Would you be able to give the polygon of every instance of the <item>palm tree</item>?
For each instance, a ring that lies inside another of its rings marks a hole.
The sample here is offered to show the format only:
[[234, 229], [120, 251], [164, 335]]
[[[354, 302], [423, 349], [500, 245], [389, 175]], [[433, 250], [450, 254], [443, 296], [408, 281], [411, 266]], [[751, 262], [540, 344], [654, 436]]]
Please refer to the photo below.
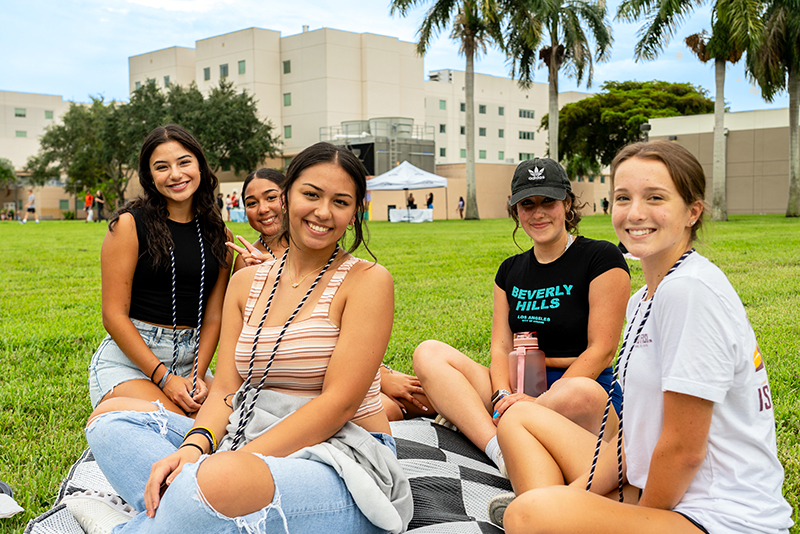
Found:
[[[491, 16], [486, 19], [484, 9], [490, 7], [491, 3], [478, 0], [433, 0], [433, 4], [428, 11], [424, 20], [418, 31], [417, 54], [424, 55], [434, 37], [443, 29], [452, 24], [452, 31], [450, 37], [460, 42], [460, 52], [466, 56], [465, 84], [466, 110], [466, 170], [467, 194], [465, 219], [479, 220], [476, 191], [475, 172], [475, 130], [474, 87], [474, 60], [479, 51], [486, 52], [486, 42], [491, 41]], [[392, 0], [390, 13], [405, 16], [411, 7], [424, 2], [424, 0]]]
[[714, 58], [716, 91], [715, 100], [715, 122], [713, 143], [713, 172], [712, 219], [720, 221], [727, 220], [727, 196], [726, 163], [727, 159], [724, 124], [724, 88], [726, 63], [737, 63], [743, 55], [744, 51], [736, 46], [729, 38], [725, 28], [717, 28], [711, 36], [704, 30], [686, 37], [685, 42], [702, 63], [706, 63]]
[[763, 98], [771, 103], [778, 92], [787, 90], [789, 94], [789, 151], [789, 198], [786, 213], [787, 217], [800, 217], [800, 33], [800, 0], [771, 0], [767, 7], [765, 18], [765, 26], [761, 41], [747, 54], [747, 66], [749, 74], [757, 80], [761, 88]]
[[[591, 87], [593, 75], [593, 55], [590, 44], [590, 38], [583, 26], [587, 27], [595, 42], [594, 56], [598, 62], [605, 61], [609, 58], [611, 44], [613, 40], [610, 27], [606, 20], [606, 7], [604, 1], [570, 0], [498, 0], [500, 15], [504, 23], [502, 39], [503, 48], [512, 64], [512, 77], [518, 77], [521, 88], [528, 88], [532, 82], [537, 56], [548, 67], [549, 97], [548, 131], [549, 154], [555, 161], [559, 159], [558, 140], [558, 99], [559, 69], [565, 67], [569, 76], [574, 77], [579, 85], [586, 76], [587, 87]], [[536, 49], [542, 44], [546, 44], [536, 56]]]
[[[724, 154], [724, 80], [726, 59], [734, 49], [747, 50], [753, 43], [758, 41], [763, 25], [761, 18], [762, 5], [760, 0], [716, 0], [712, 13], [713, 36], [705, 45], [710, 58], [715, 58], [715, 76], [716, 90], [715, 113], [712, 218], [716, 220], [727, 220], [725, 163]], [[623, 0], [617, 11], [617, 18], [631, 22], [644, 18], [648, 21], [639, 31], [639, 40], [633, 49], [636, 60], [653, 60], [671, 38], [679, 22], [695, 8], [703, 4], [703, 0]]]

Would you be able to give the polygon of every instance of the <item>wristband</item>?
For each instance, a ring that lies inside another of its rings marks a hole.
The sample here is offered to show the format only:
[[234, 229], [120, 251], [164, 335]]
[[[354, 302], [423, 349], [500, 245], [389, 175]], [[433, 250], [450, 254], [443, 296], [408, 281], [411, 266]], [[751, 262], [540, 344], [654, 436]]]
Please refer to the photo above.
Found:
[[512, 394], [508, 390], [502, 389], [497, 389], [493, 394], [491, 398], [491, 403], [493, 407], [494, 407], [496, 403], [504, 397]]
[[196, 434], [200, 434], [204, 436], [209, 442], [211, 449], [211, 453], [215, 452], [217, 447], [216, 444], [216, 439], [213, 432], [209, 428], [197, 426], [190, 429], [185, 436], [184, 440], [191, 435]]
[[179, 449], [184, 447], [189, 446], [197, 448], [201, 453], [201, 454], [205, 454], [205, 453], [202, 448], [198, 445], [193, 443], [183, 443], [179, 448]]
[[158, 385], [159, 388], [163, 390], [163, 389], [169, 381], [169, 377], [173, 374], [168, 368], [167, 370], [160, 381]]
[[162, 362], [159, 362], [157, 366], [155, 367], [150, 376], [150, 379], [152, 383], [156, 384], [156, 382], [154, 380], [155, 373], [156, 373], [159, 368], [160, 367], [166, 365]]

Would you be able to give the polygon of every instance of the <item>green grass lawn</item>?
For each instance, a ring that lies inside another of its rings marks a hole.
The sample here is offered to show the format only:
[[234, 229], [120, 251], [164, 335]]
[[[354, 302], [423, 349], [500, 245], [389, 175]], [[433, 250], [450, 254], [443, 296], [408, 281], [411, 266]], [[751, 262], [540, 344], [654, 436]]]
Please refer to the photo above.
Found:
[[[0, 532], [22, 532], [27, 521], [51, 507], [63, 477], [86, 445], [82, 428], [91, 410], [86, 383], [88, 361], [102, 338], [99, 254], [106, 226], [75, 221], [50, 221], [39, 224], [0, 223], [0, 437], [0, 478], [14, 487], [16, 500], [26, 511], [10, 519], [0, 519]], [[419, 342], [432, 338], [450, 343], [477, 360], [488, 364], [492, 286], [496, 269], [504, 258], [519, 251], [511, 238], [513, 222], [504, 219], [473, 222], [456, 220], [414, 225], [377, 222], [370, 225], [370, 248], [395, 277], [395, 325], [385, 362], [409, 373], [412, 350]], [[760, 343], [768, 368], [775, 407], [779, 456], [786, 470], [785, 494], [795, 510], [794, 521], [800, 522], [797, 510], [800, 503], [800, 339], [800, 221], [776, 216], [733, 216], [731, 221], [709, 227], [697, 249], [723, 269], [742, 298]], [[609, 216], [592, 216], [581, 222], [582, 235], [616, 241]], [[631, 262], [634, 290], [643, 284], [643, 276], [637, 262]], [[230, 224], [232, 231], [251, 238], [254, 233], [246, 224]], [[526, 235], [520, 231], [516, 238], [523, 248], [530, 246]], [[791, 531], [800, 534], [800, 526]]]

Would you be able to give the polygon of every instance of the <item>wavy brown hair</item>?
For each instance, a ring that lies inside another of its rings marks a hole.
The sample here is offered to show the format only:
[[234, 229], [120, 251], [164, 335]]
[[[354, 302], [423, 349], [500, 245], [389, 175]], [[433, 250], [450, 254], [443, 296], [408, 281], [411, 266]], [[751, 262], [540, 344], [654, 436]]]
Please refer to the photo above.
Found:
[[121, 215], [135, 210], [140, 212], [148, 234], [148, 251], [156, 268], [166, 268], [169, 264], [170, 250], [173, 246], [172, 236], [167, 226], [168, 213], [166, 200], [156, 188], [150, 169], [150, 159], [155, 149], [162, 144], [175, 141], [194, 155], [198, 162], [200, 173], [200, 183], [192, 198], [194, 211], [198, 218], [203, 236], [210, 244], [212, 253], [221, 267], [228, 267], [227, 237], [225, 227], [215, 201], [215, 192], [219, 181], [210, 168], [200, 145], [193, 135], [179, 125], [170, 124], [155, 128], [144, 141], [140, 152], [138, 172], [142, 192], [140, 196], [115, 213], [109, 223], [109, 231], [113, 231]]

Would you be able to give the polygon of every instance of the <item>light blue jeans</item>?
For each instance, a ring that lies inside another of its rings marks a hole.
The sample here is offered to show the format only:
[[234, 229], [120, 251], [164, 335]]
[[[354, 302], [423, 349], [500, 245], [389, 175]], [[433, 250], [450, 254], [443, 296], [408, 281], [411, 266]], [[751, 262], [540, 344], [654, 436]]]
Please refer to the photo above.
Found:
[[[118, 385], [129, 380], [140, 379], [150, 380], [149, 376], [144, 374], [121, 350], [108, 334], [101, 343], [92, 358], [88, 370], [90, 399], [93, 407], [96, 407], [105, 395]], [[173, 354], [173, 336], [171, 328], [158, 327], [135, 319], [130, 319], [153, 354], [169, 368], [172, 364]], [[190, 377], [193, 370], [195, 344], [194, 339], [196, 328], [177, 330], [178, 344], [178, 355], [176, 373], [185, 378]]]
[[[265, 457], [259, 455], [269, 468], [274, 480], [275, 488], [273, 502], [263, 509], [245, 516], [232, 518], [220, 514], [207, 503], [197, 482], [197, 471], [205, 456], [196, 463], [185, 465], [163, 496], [155, 517], [151, 519], [142, 512], [129, 522], [115, 528], [112, 534], [145, 533], [173, 534], [177, 532], [200, 533], [313, 533], [324, 532], [347, 533], [384, 533], [367, 520], [355, 503], [342, 480], [330, 466], [312, 460]], [[86, 431], [87, 441], [101, 469], [117, 493], [140, 512], [144, 511], [144, 489], [152, 464], [175, 451], [193, 424], [192, 419], [167, 411], [160, 404], [154, 412], [113, 412], [102, 415], [91, 423]], [[395, 439], [385, 434], [374, 434], [376, 438], [396, 453]], [[231, 480], [231, 487], [235, 489], [235, 480]]]

